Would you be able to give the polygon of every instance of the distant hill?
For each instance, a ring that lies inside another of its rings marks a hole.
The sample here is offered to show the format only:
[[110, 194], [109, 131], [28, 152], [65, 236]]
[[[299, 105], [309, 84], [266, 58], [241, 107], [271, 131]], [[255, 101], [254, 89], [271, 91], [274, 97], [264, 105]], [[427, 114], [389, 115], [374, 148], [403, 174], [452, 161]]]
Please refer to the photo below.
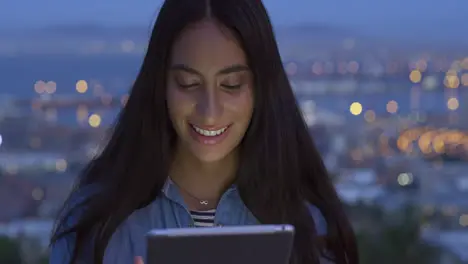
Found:
[[279, 45], [284, 52], [293, 52], [295, 51], [301, 53], [307, 51], [317, 50], [318, 51], [343, 49], [344, 42], [348, 40], [353, 42], [355, 47], [359, 49], [363, 48], [367, 49], [371, 46], [381, 46], [386, 44], [384, 43], [379, 43], [377, 39], [353, 30], [325, 25], [317, 24], [305, 24], [294, 26], [277, 28], [275, 31]]
[[321, 36], [320, 37], [332, 38], [355, 37], [359, 36], [361, 34], [353, 30], [331, 26], [320, 24], [299, 24], [301, 25], [276, 27], [275, 32], [278, 38], [295, 38], [300, 37], [304, 38]]
[[[96, 37], [113, 38], [117, 36], [134, 37], [140, 38], [143, 37], [147, 38], [151, 33], [151, 27], [134, 26], [122, 27], [108, 27], [91, 24], [70, 24], [66, 25], [61, 25], [44, 27], [32, 29], [28, 29], [16, 31], [0, 31], [0, 36], [7, 37], [44, 37], [44, 38], [56, 36], [65, 37], [80, 37], [91, 38]], [[356, 35], [356, 32], [352, 32], [344, 29], [317, 24], [312, 25], [303, 25], [283, 27], [285, 26], [275, 28], [276, 35], [280, 38], [295, 38], [307, 36], [311, 34], [334, 38], [337, 36]]]
[[[368, 52], [379, 49], [417, 51], [423, 48], [449, 50], [460, 49], [466, 47], [460, 43], [443, 39], [439, 42], [420, 40], [415, 41], [403, 40], [393, 37], [377, 37], [354, 30], [320, 24], [300, 24], [302, 25], [276, 27], [275, 32], [282, 54], [289, 53], [293, 57], [300, 56], [305, 52], [309, 52], [328, 50], [337, 50], [343, 48], [343, 41], [348, 40], [355, 42], [355, 52]], [[112, 27], [98, 26], [94, 24], [69, 24], [67, 25], [52, 26], [33, 29], [13, 31], [0, 31], [0, 38], [5, 46], [26, 49], [34, 43], [38, 43], [34, 48], [35, 52], [42, 47], [48, 48], [49, 43], [58, 43], [65, 48], [73, 50], [70, 45], [81, 45], [94, 41], [103, 41], [118, 45], [121, 41], [129, 39], [141, 46], [145, 46], [151, 34], [151, 27], [138, 26]]]
[[75, 25], [65, 25], [44, 27], [32, 29], [13, 31], [0, 31], [0, 37], [16, 39], [31, 39], [29, 38], [38, 39], [63, 38], [76, 38], [93, 40], [97, 38], [107, 40], [121, 38], [128, 38], [137, 40], [142, 39], [148, 39], [151, 33], [151, 27], [146, 28], [140, 26], [118, 27], [107, 27], [90, 24], [86, 25]]
[[[147, 42], [151, 33], [151, 28], [138, 26], [120, 27], [108, 27], [98, 26], [91, 24], [83, 25], [64, 25], [25, 30], [17, 31], [0, 32], [0, 38], [10, 42], [28, 43], [32, 41], [41, 43], [58, 41], [67, 43], [67, 40], [88, 41], [101, 41], [112, 42], [130, 39], [136, 42]], [[354, 32], [344, 29], [326, 26], [327, 25], [300, 25], [292, 27], [279, 27], [275, 29], [278, 42], [288, 50], [290, 44], [310, 47], [332, 47], [330, 44], [334, 43], [340, 45], [345, 38], [355, 37], [360, 35]]]

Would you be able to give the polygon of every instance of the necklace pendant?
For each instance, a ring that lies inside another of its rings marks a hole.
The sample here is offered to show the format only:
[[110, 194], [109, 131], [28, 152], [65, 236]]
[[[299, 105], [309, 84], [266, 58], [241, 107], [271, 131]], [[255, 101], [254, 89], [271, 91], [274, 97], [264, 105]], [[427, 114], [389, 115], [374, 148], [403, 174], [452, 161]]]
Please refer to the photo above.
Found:
[[202, 205], [208, 205], [208, 201], [206, 200], [201, 200], [200, 203]]

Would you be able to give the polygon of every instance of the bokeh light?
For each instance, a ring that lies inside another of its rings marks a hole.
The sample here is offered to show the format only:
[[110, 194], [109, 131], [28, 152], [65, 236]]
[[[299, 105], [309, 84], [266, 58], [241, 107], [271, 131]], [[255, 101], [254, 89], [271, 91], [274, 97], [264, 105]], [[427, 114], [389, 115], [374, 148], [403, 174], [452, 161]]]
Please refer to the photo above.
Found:
[[79, 93], [86, 93], [88, 89], [88, 83], [84, 80], [79, 80], [76, 84], [76, 91]]
[[349, 110], [352, 113], [350, 114], [356, 115], [356, 116], [361, 114], [363, 110], [363, 109], [362, 105], [359, 102], [355, 102], [351, 104]]
[[458, 109], [459, 105], [459, 102], [457, 98], [452, 97], [447, 100], [447, 106], [449, 110], [454, 110]]
[[392, 100], [387, 103], [386, 108], [387, 112], [394, 114], [395, 113], [398, 111], [398, 103], [396, 101]]
[[415, 70], [411, 71], [411, 72], [409, 76], [410, 81], [414, 83], [418, 83], [421, 82], [422, 78], [422, 73], [418, 70]]
[[101, 119], [100, 115], [96, 114], [93, 114], [89, 117], [88, 122], [91, 127], [99, 127], [101, 123]]

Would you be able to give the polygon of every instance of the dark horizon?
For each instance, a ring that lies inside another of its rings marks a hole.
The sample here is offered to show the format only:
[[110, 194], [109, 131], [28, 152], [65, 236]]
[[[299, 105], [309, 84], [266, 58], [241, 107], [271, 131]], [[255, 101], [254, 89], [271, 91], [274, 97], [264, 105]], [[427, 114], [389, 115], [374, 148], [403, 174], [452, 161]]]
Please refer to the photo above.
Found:
[[[457, 50], [465, 50], [468, 43], [468, 35], [464, 36], [457, 31], [456, 37], [450, 37], [450, 32], [437, 30], [433, 30], [433, 35], [413, 34], [407, 36], [381, 35], [371, 34], [364, 31], [356, 30], [351, 28], [336, 26], [323, 23], [299, 23], [301, 24], [276, 26], [275, 30], [279, 42], [293, 42], [297, 41], [314, 42], [331, 42], [348, 38], [356, 39], [368, 46], [393, 48], [405, 50], [406, 49], [416, 49], [420, 48], [452, 51]], [[113, 26], [94, 23], [73, 23], [43, 26], [30, 27], [22, 29], [0, 29], [0, 36], [3, 40], [18, 41], [45, 40], [53, 38], [61, 38], [62, 40], [79, 38], [78, 39], [98, 38], [111, 41], [124, 38], [133, 40], [139, 42], [148, 40], [151, 33], [151, 25], [144, 26], [140, 25]], [[442, 23], [436, 27], [443, 27]]]

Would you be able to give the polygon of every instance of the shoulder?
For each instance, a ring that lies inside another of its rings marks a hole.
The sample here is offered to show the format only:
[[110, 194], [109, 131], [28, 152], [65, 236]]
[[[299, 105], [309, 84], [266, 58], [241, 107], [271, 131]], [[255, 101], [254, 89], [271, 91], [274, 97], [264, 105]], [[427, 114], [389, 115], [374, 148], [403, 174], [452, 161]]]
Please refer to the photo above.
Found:
[[65, 203], [57, 218], [57, 224], [54, 231], [54, 235], [58, 240], [52, 241], [50, 255], [50, 264], [70, 263], [75, 245], [76, 235], [74, 232], [63, 234], [63, 233], [71, 228], [78, 223], [80, 217], [84, 209], [82, 205], [93, 193], [92, 188], [79, 188], [72, 191]]
[[[79, 222], [83, 212], [86, 210], [86, 201], [93, 198], [102, 189], [95, 186], [87, 186], [74, 190], [65, 204], [62, 211], [59, 216], [60, 220], [56, 228], [56, 234], [60, 234], [65, 231], [75, 226]], [[129, 232], [127, 224], [125, 220], [115, 231], [110, 240], [104, 256], [104, 263], [122, 263], [114, 258], [118, 257], [126, 260], [126, 262], [131, 263], [132, 259], [124, 255], [131, 246], [125, 243], [129, 243]], [[50, 257], [50, 264], [69, 264], [75, 248], [76, 240], [76, 232], [71, 232], [60, 236], [51, 244]], [[77, 257], [78, 263], [91, 263], [93, 258], [93, 241], [90, 239], [89, 243], [85, 243], [84, 247]]]
[[306, 202], [307, 209], [314, 220], [315, 227], [318, 235], [323, 236], [327, 234], [327, 223], [322, 213], [319, 208], [312, 204], [308, 202]]
[[69, 197], [64, 204], [63, 209], [59, 212], [58, 219], [60, 220], [59, 225], [57, 231], [61, 232], [68, 229], [73, 226], [77, 224], [83, 213], [86, 209], [86, 202], [94, 197], [103, 189], [95, 185], [88, 185], [77, 188], [71, 192]]

